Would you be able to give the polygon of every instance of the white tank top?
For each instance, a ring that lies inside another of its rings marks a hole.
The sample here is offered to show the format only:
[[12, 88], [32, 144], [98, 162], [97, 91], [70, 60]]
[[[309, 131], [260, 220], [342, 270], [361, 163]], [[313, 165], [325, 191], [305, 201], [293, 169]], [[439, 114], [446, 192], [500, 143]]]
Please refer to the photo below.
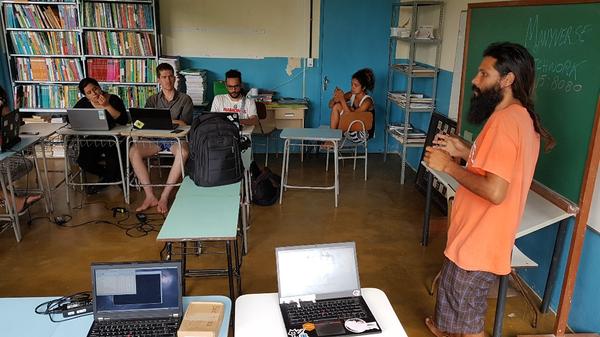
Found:
[[[356, 96], [357, 95], [353, 94], [350, 99], [350, 105], [353, 109], [354, 107], [354, 105], [353, 104]], [[368, 95], [365, 95], [360, 101], [358, 105], [359, 108], [365, 100], [365, 99], [370, 98], [372, 98]], [[370, 111], [373, 109], [369, 110]]]

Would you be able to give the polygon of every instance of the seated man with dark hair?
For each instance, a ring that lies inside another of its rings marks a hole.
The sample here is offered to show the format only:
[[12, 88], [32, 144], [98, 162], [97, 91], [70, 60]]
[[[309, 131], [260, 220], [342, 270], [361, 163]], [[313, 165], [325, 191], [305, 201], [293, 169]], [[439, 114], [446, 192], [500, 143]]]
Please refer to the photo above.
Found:
[[[98, 146], [94, 144], [81, 143], [77, 164], [85, 171], [101, 177], [99, 182], [104, 183], [115, 182], [121, 180], [121, 174], [119, 166], [121, 162], [114, 144], [108, 144], [105, 146]], [[128, 121], [128, 117], [124, 103], [118, 96], [104, 92], [96, 80], [88, 77], [81, 80], [78, 86], [80, 91], [85, 97], [81, 98], [75, 105], [74, 108], [86, 108], [105, 109], [107, 113], [108, 126], [112, 127], [116, 124], [125, 125]], [[93, 185], [85, 187], [88, 194], [95, 194], [108, 185]]]
[[215, 95], [210, 112], [219, 112], [238, 113], [241, 125], [254, 125], [258, 123], [258, 118], [255, 101], [249, 98], [246, 98], [243, 92], [242, 77], [241, 73], [237, 70], [232, 69], [226, 72], [226, 87], [229, 94]]

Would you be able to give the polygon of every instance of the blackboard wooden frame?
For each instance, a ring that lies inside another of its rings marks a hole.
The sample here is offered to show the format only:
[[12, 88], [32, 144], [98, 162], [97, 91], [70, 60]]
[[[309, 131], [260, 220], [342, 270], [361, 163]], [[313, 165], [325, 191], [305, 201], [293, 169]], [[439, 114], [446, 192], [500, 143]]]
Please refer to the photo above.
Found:
[[[574, 232], [572, 238], [561, 294], [554, 331], [554, 336], [564, 336], [570, 311], [576, 276], [583, 247], [584, 239], [587, 228], [587, 221], [589, 215], [595, 181], [600, 161], [600, 136], [597, 131], [600, 117], [600, 95], [596, 99], [596, 106], [593, 125], [591, 130], [587, 154], [578, 201], [580, 211], [576, 217]], [[544, 1], [510, 1], [468, 4], [467, 26], [464, 53], [465, 57], [462, 70], [461, 91], [461, 96], [459, 100], [458, 123], [459, 130], [462, 130], [462, 115], [465, 90], [465, 82], [467, 74], [467, 60], [470, 42], [471, 26], [473, 9], [489, 8], [533, 6], [543, 6], [600, 3], [600, 1], [594, 0], [548, 0]], [[560, 199], [555, 197], [555, 193], [549, 191], [543, 195], [556, 204], [561, 204]]]

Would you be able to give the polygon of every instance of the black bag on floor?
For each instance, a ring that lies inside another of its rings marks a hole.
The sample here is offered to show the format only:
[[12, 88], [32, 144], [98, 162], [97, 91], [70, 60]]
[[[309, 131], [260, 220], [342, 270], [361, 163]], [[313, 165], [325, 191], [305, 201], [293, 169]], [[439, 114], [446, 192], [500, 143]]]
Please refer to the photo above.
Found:
[[251, 190], [252, 188], [252, 202], [258, 205], [265, 206], [273, 205], [279, 199], [281, 177], [275, 174], [267, 167], [260, 169], [257, 164], [253, 161], [250, 166], [250, 169], [252, 177]]
[[205, 187], [226, 185], [240, 181], [243, 177], [243, 164], [241, 158], [240, 137], [240, 130], [237, 118], [233, 119], [233, 114], [217, 113], [203, 113], [194, 120], [191, 126], [189, 137], [190, 154], [185, 166], [186, 175], [189, 175], [196, 185]]

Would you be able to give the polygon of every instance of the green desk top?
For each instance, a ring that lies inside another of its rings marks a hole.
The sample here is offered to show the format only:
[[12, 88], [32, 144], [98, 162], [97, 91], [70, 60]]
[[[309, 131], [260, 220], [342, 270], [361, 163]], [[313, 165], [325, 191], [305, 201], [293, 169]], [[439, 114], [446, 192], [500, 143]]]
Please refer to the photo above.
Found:
[[235, 239], [237, 231], [240, 197], [240, 182], [228, 185], [216, 187], [197, 187], [190, 178], [186, 177], [182, 183], [175, 200], [156, 240], [164, 241], [209, 240], [228, 240]]
[[182, 198], [190, 196], [193, 197], [198, 197], [202, 196], [207, 197], [230, 197], [239, 199], [241, 185], [241, 181], [236, 183], [222, 186], [212, 187], [202, 187], [198, 186], [191, 180], [189, 176], [185, 176], [183, 180], [178, 192], [176, 198]]

